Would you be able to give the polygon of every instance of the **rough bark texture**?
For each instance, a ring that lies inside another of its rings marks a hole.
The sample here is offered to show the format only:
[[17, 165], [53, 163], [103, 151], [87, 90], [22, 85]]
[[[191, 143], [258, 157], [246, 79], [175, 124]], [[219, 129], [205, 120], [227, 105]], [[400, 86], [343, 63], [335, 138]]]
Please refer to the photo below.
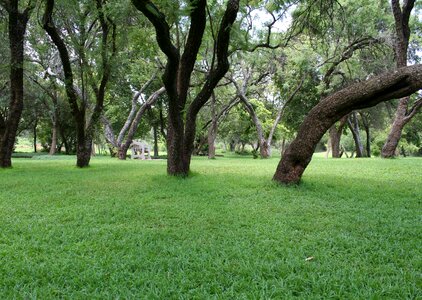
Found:
[[1, 117], [0, 126], [0, 168], [7, 168], [12, 166], [11, 158], [16, 138], [17, 131], [23, 109], [23, 98], [24, 94], [23, 77], [24, 43], [24, 38], [27, 24], [32, 7], [27, 7], [23, 12], [19, 12], [19, 0], [15, 0], [13, 1], [9, 1], [5, 7], [8, 12], [9, 18], [8, 24], [9, 36], [9, 42], [11, 58], [10, 65], [10, 94], [9, 113], [5, 120]]
[[389, 73], [380, 75], [368, 80], [347, 87], [325, 98], [311, 110], [303, 122], [294, 141], [289, 146], [279, 164], [273, 179], [278, 182], [287, 184], [292, 183], [298, 183], [305, 169], [311, 160], [314, 151], [317, 144], [325, 132], [337, 121], [344, 116], [355, 110], [371, 107], [381, 102], [403, 97], [411, 94], [422, 88], [422, 65], [416, 65], [414, 66], [401, 68]]
[[[403, 7], [400, 7], [400, 0], [392, 0], [391, 2], [395, 23], [396, 34], [395, 49], [396, 64], [398, 69], [407, 65], [407, 55], [410, 36], [409, 17], [414, 6], [415, 0], [408, 0], [404, 1]], [[394, 121], [386, 142], [383, 147], [381, 154], [382, 157], [387, 158], [395, 157], [396, 150], [401, 137], [402, 131], [405, 125], [412, 119], [407, 117], [409, 101], [409, 96], [400, 99], [396, 112]]]
[[191, 157], [194, 147], [194, 142], [196, 130], [196, 118], [200, 110], [208, 100], [219, 81], [226, 73], [229, 67], [228, 56], [228, 49], [230, 38], [231, 27], [235, 20], [239, 9], [239, 0], [229, 0], [219, 28], [214, 50], [215, 60], [211, 65], [211, 69], [201, 89], [190, 105], [186, 108], [186, 103], [191, 77], [206, 26], [206, 0], [192, 0], [188, 2], [191, 6], [190, 17], [190, 27], [182, 56], [180, 51], [172, 42], [170, 34], [170, 27], [161, 11], [149, 0], [132, 0], [135, 7], [145, 15], [153, 25], [156, 31], [156, 37], [158, 45], [167, 58], [166, 70], [162, 78], [167, 92], [169, 109], [168, 114], [167, 145], [167, 174], [178, 176], [187, 176], [189, 172]]

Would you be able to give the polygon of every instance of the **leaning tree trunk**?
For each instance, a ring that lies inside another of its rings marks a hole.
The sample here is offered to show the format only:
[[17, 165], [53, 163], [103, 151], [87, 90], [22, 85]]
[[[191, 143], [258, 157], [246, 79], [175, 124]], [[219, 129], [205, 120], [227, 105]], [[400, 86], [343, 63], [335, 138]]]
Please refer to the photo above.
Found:
[[[400, 7], [400, 0], [391, 0], [393, 14], [395, 21], [396, 37], [395, 46], [396, 64], [398, 68], [407, 66], [407, 54], [410, 36], [409, 18], [414, 5], [415, 0], [409, 0], [404, 2], [403, 7]], [[399, 104], [396, 113], [394, 121], [386, 142], [382, 148], [381, 155], [384, 158], [390, 158], [395, 156], [396, 150], [401, 137], [402, 131], [407, 122], [410, 121], [410, 117], [407, 121], [407, 113], [409, 101], [409, 97], [404, 97], [399, 100]]]
[[0, 132], [2, 136], [0, 139], [0, 168], [7, 168], [12, 166], [11, 158], [16, 138], [18, 127], [23, 109], [23, 98], [24, 94], [23, 85], [23, 72], [24, 50], [24, 38], [26, 27], [29, 18], [30, 6], [22, 13], [19, 12], [19, 1], [11, 1], [7, 6], [9, 17], [8, 29], [9, 31], [10, 61], [10, 98], [9, 113], [7, 119], [2, 121], [0, 125]]
[[422, 65], [416, 65], [414, 66], [401, 68], [389, 73], [380, 75], [368, 80], [352, 85], [337, 92], [327, 97], [318, 103], [309, 113], [303, 122], [294, 141], [289, 146], [279, 164], [273, 178], [276, 181], [286, 184], [299, 182], [304, 171], [311, 160], [316, 146], [326, 131], [337, 121], [345, 115], [355, 110], [375, 106], [376, 104], [396, 98], [400, 98], [411, 94], [422, 88]]
[[133, 141], [133, 139], [138, 128], [140, 122], [147, 109], [150, 109], [157, 101], [161, 95], [165, 92], [165, 88], [161, 86], [161, 88], [152, 93], [145, 103], [140, 107], [136, 114], [128, 123], [129, 128], [125, 142], [122, 141], [125, 132], [123, 129], [119, 135], [117, 142], [118, 148], [118, 158], [121, 160], [125, 160], [127, 157], [127, 152], [129, 148]]
[[396, 156], [397, 150], [398, 145], [401, 138], [403, 128], [406, 124], [405, 120], [409, 99], [409, 97], [405, 97], [400, 99], [395, 116], [395, 118], [389, 133], [386, 141], [382, 149], [381, 156], [384, 158], [392, 158]]

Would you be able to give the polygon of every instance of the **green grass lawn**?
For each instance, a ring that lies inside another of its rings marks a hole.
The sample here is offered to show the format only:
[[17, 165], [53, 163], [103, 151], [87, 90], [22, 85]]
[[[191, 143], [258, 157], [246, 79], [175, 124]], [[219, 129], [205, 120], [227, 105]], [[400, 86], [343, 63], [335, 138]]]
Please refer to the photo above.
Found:
[[371, 159], [314, 159], [299, 186], [281, 187], [270, 181], [279, 159], [256, 160], [246, 157], [221, 158], [209, 161], [205, 158], [194, 158], [192, 165], [193, 175], [189, 179], [167, 178], [165, 161], [119, 161], [106, 158], [94, 158], [89, 169], [76, 169], [74, 158], [61, 157], [54, 160], [14, 159], [14, 169], [0, 170], [0, 299], [7, 299], [129, 299], [282, 299], [290, 298], [327, 299], [421, 299], [422, 248], [421, 243], [422, 159], [411, 158], [391, 160]]

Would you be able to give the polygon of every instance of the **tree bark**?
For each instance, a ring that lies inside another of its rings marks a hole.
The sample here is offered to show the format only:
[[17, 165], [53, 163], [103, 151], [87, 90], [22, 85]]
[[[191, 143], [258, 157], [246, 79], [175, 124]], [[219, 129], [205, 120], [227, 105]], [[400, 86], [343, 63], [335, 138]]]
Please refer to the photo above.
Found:
[[[407, 55], [410, 36], [409, 17], [414, 6], [415, 0], [410, 0], [404, 1], [403, 7], [400, 7], [400, 0], [392, 0], [391, 2], [393, 14], [395, 21], [396, 36], [395, 47], [396, 64], [398, 69], [407, 65]], [[400, 99], [396, 112], [395, 118], [385, 144], [382, 149], [381, 154], [382, 158], [391, 158], [395, 156], [396, 150], [401, 137], [402, 131], [404, 127], [410, 120], [407, 116], [408, 107], [410, 98], [408, 96]]]
[[364, 156], [363, 151], [363, 147], [361, 139], [360, 131], [358, 121], [356, 114], [356, 112], [353, 112], [349, 117], [347, 121], [348, 122], [348, 126], [352, 133], [353, 139], [355, 144], [356, 158], [360, 158]]
[[170, 33], [170, 27], [161, 11], [150, 0], [132, 0], [133, 5], [146, 16], [155, 28], [157, 42], [161, 50], [167, 57], [167, 65], [162, 79], [165, 86], [168, 98], [168, 119], [167, 142], [167, 173], [170, 175], [186, 177], [189, 173], [191, 157], [194, 147], [196, 128], [196, 119], [200, 110], [208, 100], [219, 81], [226, 73], [229, 67], [228, 56], [228, 50], [231, 28], [236, 18], [239, 7], [239, 0], [229, 0], [219, 27], [214, 52], [215, 56], [211, 65], [211, 69], [200, 91], [188, 107], [186, 103], [192, 73], [202, 41], [206, 25], [206, 0], [189, 0], [191, 7], [190, 16], [190, 26], [183, 54], [179, 52], [178, 45], [173, 45]]
[[57, 123], [55, 122], [53, 122], [52, 127], [52, 135], [51, 137], [52, 141], [50, 146], [49, 155], [53, 155], [56, 154], [57, 148]]
[[215, 141], [217, 133], [217, 122], [216, 103], [215, 95], [213, 92], [211, 99], [211, 114], [212, 120], [211, 125], [208, 131], [208, 159], [215, 159]]
[[10, 55], [10, 93], [9, 112], [7, 118], [0, 122], [0, 168], [8, 168], [12, 166], [12, 162], [11, 159], [16, 139], [16, 136], [23, 109], [24, 86], [23, 79], [24, 44], [24, 38], [27, 24], [29, 19], [29, 14], [33, 7], [29, 6], [22, 12], [19, 12], [19, 1], [17, 0], [7, 2], [5, 9], [8, 11], [9, 19], [8, 24]]
[[394, 120], [386, 141], [382, 149], [381, 157], [386, 158], [392, 158], [396, 156], [397, 151], [397, 147], [401, 138], [402, 131], [407, 122], [405, 120], [409, 99], [409, 97], [405, 97], [400, 99], [396, 112]]
[[[100, 66], [101, 70], [101, 74], [100, 78], [91, 78], [90, 83], [95, 96], [96, 102], [89, 120], [86, 120], [87, 107], [85, 99], [80, 99], [76, 87], [74, 85], [74, 78], [68, 49], [55, 24], [53, 18], [53, 13], [55, 2], [54, 0], [46, 0], [45, 10], [43, 17], [43, 27], [57, 48], [63, 68], [65, 88], [72, 115], [74, 119], [77, 135], [77, 161], [76, 165], [81, 168], [89, 166], [92, 147], [92, 141], [95, 130], [102, 113], [103, 109], [106, 88], [111, 72], [111, 63], [116, 53], [116, 28], [111, 19], [105, 16], [101, 0], [95, 0], [99, 20], [101, 27], [101, 61]], [[79, 51], [80, 58], [84, 63], [84, 50], [82, 46]], [[79, 99], [82, 105], [77, 104]], [[111, 34], [111, 46], [109, 40]], [[111, 54], [108, 53], [111, 47]], [[88, 64], [84, 67], [88, 68]]]
[[339, 123], [337, 127], [334, 123], [334, 125], [330, 127], [329, 132], [331, 149], [332, 153], [332, 158], [340, 158], [342, 153], [340, 147], [340, 142], [344, 127], [347, 123], [348, 115], [347, 115], [342, 118], [341, 118]]
[[37, 153], [37, 129], [38, 123], [36, 119], [33, 126], [33, 145], [34, 153]]
[[401, 68], [389, 73], [380, 75], [366, 81], [354, 84], [339, 91], [327, 97], [321, 101], [312, 109], [304, 120], [295, 139], [287, 149], [277, 168], [273, 178], [276, 181], [286, 184], [299, 182], [304, 171], [311, 160], [316, 146], [325, 132], [337, 121], [345, 115], [355, 110], [371, 107], [381, 102], [387, 101], [396, 98], [404, 97], [413, 93], [422, 88], [422, 65], [416, 65], [414, 66]]
[[370, 158], [371, 156], [371, 144], [370, 127], [369, 116], [365, 115], [365, 113], [364, 112], [360, 112], [360, 117], [361, 115], [362, 122], [366, 135], [366, 156]]
[[127, 157], [127, 152], [129, 148], [133, 141], [134, 136], [138, 128], [140, 122], [147, 109], [150, 109], [152, 105], [154, 105], [160, 96], [165, 92], [165, 88], [161, 86], [161, 88], [154, 92], [142, 106], [140, 107], [132, 121], [130, 123], [130, 128], [129, 128], [126, 140], [123, 142], [118, 143], [118, 158], [121, 160], [125, 160]]
[[159, 158], [159, 154], [158, 141], [158, 125], [156, 124], [154, 124], [153, 129], [154, 144], [153, 148], [154, 154], [153, 158], [155, 159]]

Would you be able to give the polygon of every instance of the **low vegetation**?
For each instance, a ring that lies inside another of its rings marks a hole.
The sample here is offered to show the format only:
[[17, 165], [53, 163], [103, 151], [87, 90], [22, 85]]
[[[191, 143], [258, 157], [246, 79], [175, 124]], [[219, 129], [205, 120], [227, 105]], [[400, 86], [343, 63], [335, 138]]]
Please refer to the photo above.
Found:
[[235, 156], [216, 159], [194, 158], [192, 162], [193, 175], [188, 180], [166, 176], [166, 161], [120, 161], [100, 157], [92, 159], [91, 168], [77, 169], [72, 158], [58, 156], [55, 160], [15, 159], [13, 169], [0, 170], [0, 294], [3, 299], [23, 298], [30, 299], [69, 298], [73, 299], [142, 298], [149, 299], [268, 298], [411, 299], [421, 298], [421, 226], [420, 219], [422, 187], [422, 159], [412, 158], [391, 160], [371, 159], [349, 159], [327, 160], [319, 156], [313, 160], [300, 186], [281, 187], [270, 180], [278, 159], [258, 160]]

